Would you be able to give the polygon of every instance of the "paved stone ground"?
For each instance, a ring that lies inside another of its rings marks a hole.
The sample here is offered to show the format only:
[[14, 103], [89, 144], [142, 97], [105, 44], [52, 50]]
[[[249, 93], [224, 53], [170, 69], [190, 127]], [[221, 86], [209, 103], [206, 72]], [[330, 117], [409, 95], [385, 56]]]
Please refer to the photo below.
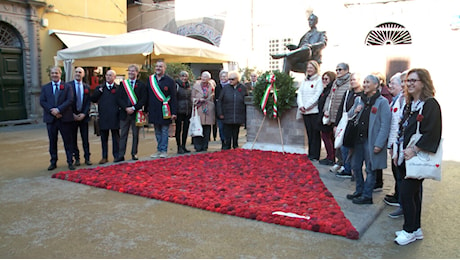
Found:
[[[357, 206], [345, 200], [345, 194], [354, 188], [354, 183], [347, 179], [340, 179], [329, 173], [326, 167], [315, 163], [325, 184], [333, 194], [346, 215], [360, 232], [365, 231], [359, 240], [351, 240], [341, 237], [250, 220], [206, 211], [189, 207], [106, 190], [50, 178], [51, 174], [66, 169], [62, 143], [59, 144], [59, 157], [58, 168], [51, 172], [46, 170], [49, 162], [47, 134], [44, 124], [0, 127], [0, 257], [5, 258], [460, 258], [458, 247], [460, 222], [458, 218], [460, 211], [457, 201], [460, 184], [460, 162], [447, 161], [443, 165], [443, 182], [425, 181], [422, 223], [425, 239], [403, 247], [393, 244], [394, 232], [402, 228], [403, 219], [390, 219], [386, 215], [395, 209], [383, 204], [381, 198], [392, 189], [392, 172], [384, 171], [384, 192], [374, 193], [374, 205]], [[156, 143], [153, 132], [145, 131], [139, 148], [139, 156], [145, 161], [155, 150]], [[90, 140], [93, 162], [98, 163], [101, 154], [99, 138], [91, 133]], [[220, 141], [212, 141], [209, 151], [220, 150]], [[176, 151], [174, 139], [170, 139], [169, 154], [173, 155]], [[241, 132], [241, 145], [245, 142], [244, 131]]]

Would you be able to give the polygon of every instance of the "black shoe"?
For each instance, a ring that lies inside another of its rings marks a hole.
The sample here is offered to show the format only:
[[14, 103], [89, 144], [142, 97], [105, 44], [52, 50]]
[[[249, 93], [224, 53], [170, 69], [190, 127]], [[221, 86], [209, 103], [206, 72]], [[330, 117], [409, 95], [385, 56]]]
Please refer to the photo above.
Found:
[[395, 206], [399, 207], [400, 205], [397, 198], [393, 196], [387, 196], [384, 198], [384, 202], [389, 205], [391, 206]]
[[345, 178], [352, 178], [352, 174], [350, 173], [344, 172], [340, 172], [342, 173], [338, 173], [337, 172], [336, 177]]
[[125, 160], [124, 157], [118, 157], [118, 158], [113, 161], [115, 162], [120, 162]]
[[185, 146], [182, 147], [182, 148], [185, 154], [186, 153], [190, 153], [190, 150], [187, 150]]
[[383, 184], [375, 184], [373, 190], [373, 192], [379, 192], [383, 190]]
[[89, 160], [85, 160], [85, 164], [89, 166], [90, 165], [92, 165], [92, 162]]
[[330, 165], [330, 166], [334, 165], [334, 162], [332, 160], [325, 158], [326, 159], [319, 160], [319, 163], [322, 165]]
[[366, 198], [362, 196], [355, 198], [351, 201], [355, 204], [373, 204], [372, 198]]
[[352, 194], [348, 194], [346, 197], [347, 199], [352, 200], [361, 196], [361, 193], [356, 193], [356, 192]]
[[69, 164], [68, 167], [69, 170], [75, 170], [76, 168], [73, 164]]
[[132, 155], [132, 160], [137, 161], [138, 159], [137, 155]]
[[55, 163], [54, 165], [53, 163], [49, 165], [48, 170], [49, 171], [53, 170], [57, 167]]
[[80, 160], [78, 159], [76, 159], [74, 165], [76, 166], [80, 166]]
[[184, 151], [182, 146], [179, 146], [178, 148], [178, 152], [176, 153], [180, 154], [184, 154], [185, 151]]
[[313, 162], [317, 162], [318, 160], [318, 158], [316, 158], [308, 156], [309, 160]]

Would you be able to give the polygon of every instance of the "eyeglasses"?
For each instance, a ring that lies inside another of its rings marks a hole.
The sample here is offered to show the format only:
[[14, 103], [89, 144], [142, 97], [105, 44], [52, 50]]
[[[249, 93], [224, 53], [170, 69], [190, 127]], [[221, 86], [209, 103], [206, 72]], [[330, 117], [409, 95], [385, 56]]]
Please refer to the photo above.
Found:
[[229, 78], [229, 80], [233, 80], [232, 81], [236, 79], [237, 78]]
[[344, 69], [340, 68], [338, 68], [337, 67], [336, 72], [342, 71]]
[[405, 80], [403, 81], [407, 84], [408, 83], [414, 84], [418, 81], [422, 81], [418, 79], [407, 79], [409, 80]]

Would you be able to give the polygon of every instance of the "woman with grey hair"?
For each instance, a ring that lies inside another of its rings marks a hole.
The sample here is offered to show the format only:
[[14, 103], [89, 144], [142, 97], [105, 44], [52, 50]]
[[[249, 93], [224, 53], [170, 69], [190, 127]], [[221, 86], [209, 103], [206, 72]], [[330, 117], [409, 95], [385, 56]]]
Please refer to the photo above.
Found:
[[214, 102], [215, 92], [215, 82], [211, 79], [211, 75], [208, 71], [204, 71], [201, 75], [201, 80], [198, 80], [194, 85], [192, 89], [192, 99], [193, 103], [198, 109], [198, 114], [200, 117], [203, 130], [203, 136], [193, 137], [193, 142], [196, 152], [202, 152], [207, 151], [210, 138], [211, 131], [211, 127], [215, 122], [215, 106]]
[[192, 108], [191, 89], [189, 81], [189, 75], [187, 71], [181, 71], [179, 74], [179, 79], [176, 80], [178, 109], [177, 112], [176, 127], [175, 136], [178, 149], [178, 154], [188, 153], [190, 151], [186, 149], [186, 142], [188, 134], [189, 125], [191, 116]]
[[[381, 94], [379, 90], [379, 79], [373, 75], [369, 75], [365, 77], [363, 84], [363, 94], [355, 99], [354, 105], [348, 113], [350, 118], [356, 115], [358, 122], [356, 140], [352, 149], [352, 158], [351, 156], [352, 169], [355, 175], [356, 183], [356, 188], [354, 194], [348, 194], [346, 197], [356, 204], [372, 204], [372, 194], [375, 183], [376, 169], [383, 169], [387, 167], [387, 141], [390, 129], [391, 115], [390, 108], [388, 102]], [[366, 180], [364, 180], [362, 167], [365, 161], [366, 171]]]

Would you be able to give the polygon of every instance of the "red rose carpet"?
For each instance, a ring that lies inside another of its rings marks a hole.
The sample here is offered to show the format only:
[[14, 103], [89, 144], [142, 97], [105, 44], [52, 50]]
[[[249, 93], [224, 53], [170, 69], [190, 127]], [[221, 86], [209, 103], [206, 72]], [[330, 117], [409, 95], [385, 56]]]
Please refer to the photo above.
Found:
[[305, 155], [253, 150], [237, 149], [211, 153], [207, 153], [130, 163], [125, 163], [102, 167], [55, 173], [52, 177], [102, 188], [185, 205], [216, 212], [272, 223], [336, 235], [344, 236], [351, 239], [359, 239], [359, 234], [351, 223], [344, 215], [334, 198], [320, 179], [318, 171]]

